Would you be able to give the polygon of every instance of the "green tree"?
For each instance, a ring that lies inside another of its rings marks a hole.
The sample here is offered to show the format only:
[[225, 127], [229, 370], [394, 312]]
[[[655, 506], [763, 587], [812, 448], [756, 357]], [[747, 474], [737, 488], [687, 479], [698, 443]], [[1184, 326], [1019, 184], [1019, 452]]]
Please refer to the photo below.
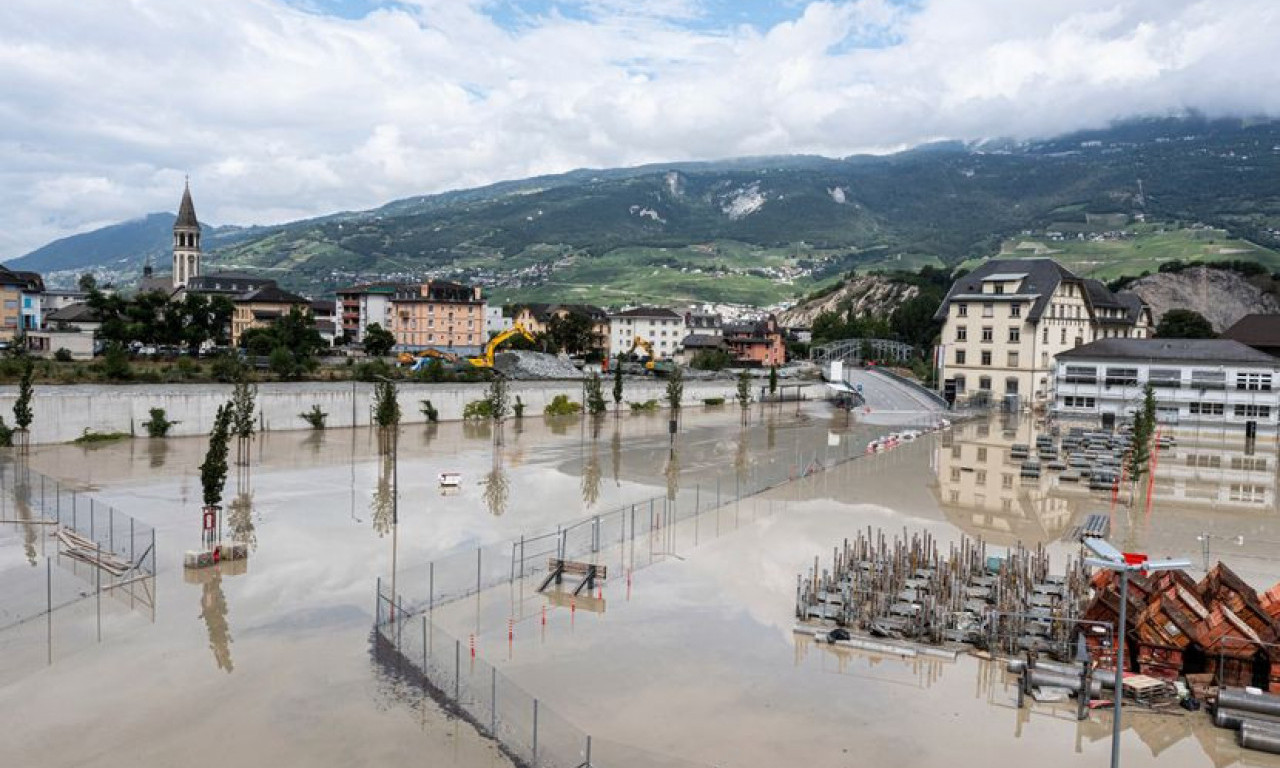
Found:
[[243, 440], [251, 438], [255, 430], [254, 415], [257, 387], [248, 380], [247, 372], [242, 372], [240, 379], [236, 382], [232, 395], [233, 413], [232, 430], [236, 437]]
[[504, 420], [509, 410], [509, 388], [506, 380], [502, 375], [497, 375], [491, 381], [487, 390], [485, 399], [488, 403], [489, 415], [492, 420], [499, 422]]
[[233, 408], [229, 402], [219, 407], [215, 416], [214, 425], [210, 433], [209, 444], [204, 462], [200, 466], [203, 500], [205, 507], [217, 507], [221, 501], [228, 469], [227, 460]]
[[557, 315], [548, 320], [546, 336], [552, 351], [563, 351], [569, 354], [583, 354], [598, 346], [598, 340], [593, 328], [593, 321], [584, 311], [570, 310], [563, 316]]
[[96, 277], [91, 273], [87, 272], [81, 274], [77, 281], [77, 286], [80, 291], [88, 293], [97, 289], [97, 284]]
[[367, 354], [376, 357], [383, 357], [389, 355], [396, 342], [394, 334], [390, 331], [385, 329], [378, 323], [372, 323], [366, 329], [363, 345]]
[[617, 361], [614, 368], [614, 374], [612, 391], [612, 395], [615, 406], [615, 413], [619, 410], [624, 398], [624, 386], [622, 366], [623, 356], [620, 352], [617, 357]]
[[669, 408], [673, 411], [677, 411], [680, 409], [683, 395], [683, 375], [679, 366], [675, 366], [669, 375], [667, 380], [665, 397]]
[[428, 423], [433, 423], [438, 422], [439, 414], [437, 410], [429, 399], [424, 399], [420, 401], [420, 411]]
[[1161, 338], [1196, 339], [1211, 339], [1217, 337], [1210, 322], [1200, 314], [1192, 310], [1178, 308], [1170, 310], [1162, 317], [1155, 330], [1156, 337]]
[[395, 383], [388, 380], [375, 383], [374, 400], [374, 421], [380, 428], [390, 428], [399, 424], [401, 417], [400, 407], [397, 398], [397, 389]]
[[742, 369], [737, 376], [737, 387], [736, 398], [743, 412], [748, 409], [751, 398], [751, 377], [747, 369]]
[[124, 381], [131, 378], [132, 372], [128, 356], [123, 347], [117, 342], [110, 342], [107, 347], [103, 360], [102, 367], [103, 374], [108, 380], [117, 381]]
[[768, 382], [769, 392], [771, 397], [775, 397], [778, 389], [778, 382], [777, 365], [771, 365], [769, 373]]
[[1141, 410], [1135, 413], [1132, 434], [1132, 442], [1129, 458], [1129, 473], [1135, 483], [1147, 470], [1150, 454], [1151, 443], [1156, 424], [1156, 404], [1153, 387], [1148, 383], [1144, 388], [1143, 404]]
[[585, 382], [586, 392], [586, 400], [588, 412], [593, 416], [597, 416], [606, 412], [607, 406], [605, 398], [603, 393], [602, 382], [598, 374], [593, 373]]
[[271, 350], [268, 359], [270, 370], [282, 379], [291, 379], [299, 376], [301, 371], [296, 356], [287, 348], [280, 345]]
[[144, 422], [144, 426], [150, 438], [161, 438], [166, 437], [172, 426], [177, 422], [168, 420], [166, 410], [162, 408], [151, 408], [149, 411], [149, 417], [148, 421]]
[[733, 358], [727, 351], [719, 349], [700, 350], [694, 354], [689, 366], [694, 369], [719, 371], [733, 364]]
[[18, 395], [13, 407], [15, 424], [18, 430], [27, 431], [34, 418], [32, 407], [34, 364], [29, 358], [24, 362], [19, 382]]
[[311, 426], [313, 430], [324, 430], [326, 427], [328, 413], [322, 410], [320, 404], [313, 404], [311, 411], [300, 413], [299, 416]]

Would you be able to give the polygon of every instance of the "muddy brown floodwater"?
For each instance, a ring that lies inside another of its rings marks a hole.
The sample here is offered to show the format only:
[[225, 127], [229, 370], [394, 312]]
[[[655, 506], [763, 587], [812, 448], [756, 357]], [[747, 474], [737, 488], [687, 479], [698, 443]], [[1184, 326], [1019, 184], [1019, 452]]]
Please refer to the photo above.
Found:
[[[54, 617], [0, 630], [0, 710], [21, 722], [0, 732], [0, 765], [144, 765], [328, 766], [424, 764], [478, 767], [509, 764], [493, 745], [384, 672], [370, 655], [375, 579], [390, 573], [392, 484], [399, 478], [399, 562], [419, 563], [459, 549], [490, 544], [659, 493], [671, 482], [666, 414], [607, 416], [596, 435], [582, 419], [525, 418], [520, 428], [509, 424], [496, 459], [489, 427], [454, 423], [403, 429], [397, 474], [379, 455], [372, 431], [272, 432], [257, 437], [249, 467], [228, 477], [226, 525], [254, 543], [247, 563], [227, 563], [203, 572], [183, 572], [182, 554], [200, 543], [198, 466], [205, 450], [204, 439], [132, 440], [86, 448], [70, 445], [33, 447], [28, 466], [156, 528], [158, 561], [153, 610], [118, 596], [96, 603], [92, 575], [61, 557], [40, 526], [0, 523], [0, 619], [26, 616], [45, 603], [45, 574], [51, 574], [56, 588]], [[719, 472], [740, 454], [786, 462], [806, 451], [816, 455], [834, 430], [859, 445], [884, 428], [854, 425], [814, 403], [800, 415], [790, 408], [768, 413], [753, 409], [750, 426], [742, 430], [736, 408], [690, 409], [681, 417], [679, 483]], [[463, 474], [461, 491], [442, 496], [436, 474], [448, 470]], [[5, 504], [12, 510], [11, 488], [4, 488]]]
[[[828, 452], [855, 450], [891, 427], [852, 423], [818, 403], [753, 412], [745, 429], [734, 407], [684, 413], [674, 477], [665, 414], [607, 416], [596, 433], [581, 419], [508, 425], [496, 456], [488, 427], [452, 423], [403, 429], [396, 474], [368, 430], [268, 433], [257, 438], [250, 467], [228, 478], [228, 524], [254, 543], [248, 562], [184, 573], [181, 553], [199, 544], [199, 466], [203, 439], [134, 440], [87, 449], [68, 445], [32, 449], [30, 467], [156, 527], [159, 556], [153, 610], [116, 596], [102, 603], [103, 640], [96, 640], [97, 607], [90, 578], [60, 557], [39, 526], [0, 523], [0, 611], [0, 618], [27, 615], [45, 600], [44, 574], [53, 573], [58, 591], [49, 647], [44, 620], [0, 631], [0, 710], [11, 715], [0, 736], [0, 765], [330, 766], [419, 764], [476, 768], [509, 764], [494, 745], [387, 672], [370, 653], [375, 579], [390, 573], [392, 486], [399, 479], [398, 560], [406, 573], [441, 555], [492, 544], [662, 493], [670, 484], [702, 483], [742, 462], [779, 467], [828, 459]], [[1109, 715], [1076, 724], [1069, 710], [1040, 705], [1017, 711], [1011, 683], [997, 666], [965, 656], [954, 662], [888, 659], [815, 645], [792, 633], [796, 576], [858, 528], [928, 529], [943, 543], [965, 532], [999, 545], [1046, 542], [1059, 562], [1075, 549], [1063, 540], [1088, 511], [1111, 515], [1115, 539], [1132, 549], [1226, 562], [1259, 588], [1279, 580], [1275, 445], [1246, 450], [1224, 435], [1184, 441], [1162, 458], [1151, 496], [1116, 500], [1046, 478], [1028, 485], [1005, 459], [1012, 442], [1035, 443], [1032, 422], [993, 420], [956, 429], [789, 483], [742, 507], [729, 506], [678, 525], [656, 554], [642, 547], [629, 591], [616, 577], [603, 587], [600, 613], [550, 605], [545, 629], [539, 621], [544, 598], [529, 589], [500, 588], [438, 609], [434, 621], [458, 638], [474, 635], [483, 658], [581, 728], [603, 739], [718, 766], [991, 765], [1098, 766], [1109, 750]], [[1242, 751], [1202, 714], [1126, 716], [1125, 765], [1280, 765], [1280, 757]], [[461, 491], [442, 496], [436, 474], [448, 470], [462, 473]], [[19, 513], [6, 487], [0, 519]], [[399, 587], [412, 600], [421, 583]]]

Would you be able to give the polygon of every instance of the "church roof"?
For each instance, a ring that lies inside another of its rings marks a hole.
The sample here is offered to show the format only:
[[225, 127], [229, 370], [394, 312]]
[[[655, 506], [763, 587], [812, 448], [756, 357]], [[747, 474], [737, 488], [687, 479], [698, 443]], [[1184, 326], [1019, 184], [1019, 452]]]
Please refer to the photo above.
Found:
[[196, 217], [193, 203], [188, 184], [185, 186], [174, 228], [185, 227], [199, 227], [199, 223]]

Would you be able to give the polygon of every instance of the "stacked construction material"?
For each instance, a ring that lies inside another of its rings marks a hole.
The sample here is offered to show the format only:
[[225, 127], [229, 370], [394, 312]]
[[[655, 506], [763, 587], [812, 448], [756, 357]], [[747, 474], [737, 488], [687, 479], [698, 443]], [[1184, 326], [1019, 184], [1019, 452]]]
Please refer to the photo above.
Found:
[[985, 542], [963, 537], [942, 554], [935, 539], [927, 532], [890, 537], [869, 528], [834, 550], [831, 569], [822, 570], [816, 557], [810, 576], [797, 578], [797, 618], [828, 621], [858, 633], [878, 637], [938, 644], [949, 642], [968, 643], [1009, 653], [1031, 649], [1067, 658], [1089, 583], [1079, 561], [1062, 576], [1050, 575], [1049, 556], [1042, 546], [1031, 550], [1017, 545], [1000, 557], [990, 556]]

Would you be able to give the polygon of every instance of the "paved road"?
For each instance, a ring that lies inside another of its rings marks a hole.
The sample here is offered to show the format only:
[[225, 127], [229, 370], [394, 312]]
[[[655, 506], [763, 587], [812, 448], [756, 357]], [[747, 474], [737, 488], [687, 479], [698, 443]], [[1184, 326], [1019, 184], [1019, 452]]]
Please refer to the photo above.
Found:
[[860, 384], [867, 406], [874, 411], [921, 412], [940, 412], [944, 410], [940, 404], [909, 386], [869, 369], [850, 367], [845, 369], [845, 381], [856, 389]]

